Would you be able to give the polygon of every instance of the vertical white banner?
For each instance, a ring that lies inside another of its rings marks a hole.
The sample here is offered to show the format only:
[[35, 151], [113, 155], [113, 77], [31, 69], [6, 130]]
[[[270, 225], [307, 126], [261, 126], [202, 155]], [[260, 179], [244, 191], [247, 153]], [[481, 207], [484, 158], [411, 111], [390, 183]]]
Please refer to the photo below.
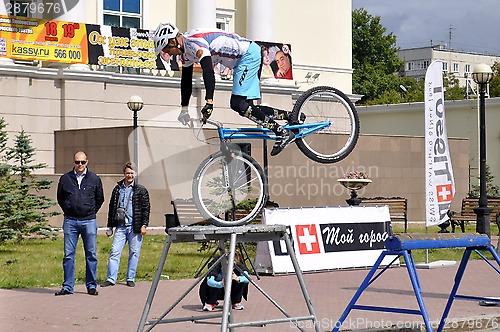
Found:
[[455, 186], [446, 127], [444, 103], [444, 93], [442, 77], [442, 63], [439, 61], [433, 61], [426, 71], [425, 82], [425, 159], [426, 181], [425, 185], [426, 191], [426, 226], [433, 226], [438, 225], [450, 219], [447, 214], [449, 210], [451, 202], [455, 194]]

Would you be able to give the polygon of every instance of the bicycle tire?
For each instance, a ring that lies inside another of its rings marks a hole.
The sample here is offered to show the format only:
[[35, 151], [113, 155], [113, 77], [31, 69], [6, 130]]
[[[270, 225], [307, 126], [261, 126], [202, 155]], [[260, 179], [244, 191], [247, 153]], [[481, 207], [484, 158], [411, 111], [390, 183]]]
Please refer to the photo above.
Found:
[[[346, 95], [339, 90], [328, 86], [318, 86], [305, 91], [298, 99], [293, 108], [291, 118], [291, 123], [301, 123], [300, 118], [303, 113], [306, 117], [304, 123], [310, 123], [326, 121], [331, 121], [330, 126], [326, 128], [297, 139], [296, 144], [301, 151], [309, 158], [314, 161], [321, 163], [335, 163], [347, 157], [353, 150], [358, 140], [359, 134], [359, 118], [354, 105]], [[327, 135], [333, 135], [327, 139]]]
[[[223, 162], [228, 160], [225, 154], [219, 151], [206, 158], [200, 165], [195, 173], [192, 188], [193, 199], [196, 206], [201, 215], [212, 225], [225, 227], [230, 226], [241, 226], [249, 223], [255, 219], [262, 210], [268, 199], [268, 190], [266, 177], [260, 165], [249, 155], [240, 151], [235, 151], [231, 150], [230, 162], [227, 164], [230, 183], [234, 195], [230, 195], [224, 183], [224, 175]], [[248, 213], [242, 214], [236, 214], [236, 208], [247, 199], [255, 200], [255, 205]]]

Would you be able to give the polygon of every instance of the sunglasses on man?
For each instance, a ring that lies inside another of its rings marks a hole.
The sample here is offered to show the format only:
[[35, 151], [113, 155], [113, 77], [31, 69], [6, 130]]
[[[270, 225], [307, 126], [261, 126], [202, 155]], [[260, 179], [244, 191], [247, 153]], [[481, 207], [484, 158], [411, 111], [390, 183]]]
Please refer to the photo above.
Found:
[[74, 161], [75, 165], [85, 165], [87, 162], [88, 161], [82, 160], [76, 160]]

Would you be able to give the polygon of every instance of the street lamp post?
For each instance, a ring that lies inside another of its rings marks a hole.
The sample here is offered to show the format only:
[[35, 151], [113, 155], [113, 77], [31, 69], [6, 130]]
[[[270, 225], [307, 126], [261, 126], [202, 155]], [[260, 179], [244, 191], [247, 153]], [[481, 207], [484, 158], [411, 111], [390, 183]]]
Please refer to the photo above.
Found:
[[133, 112], [133, 128], [134, 142], [134, 146], [133, 161], [138, 171], [138, 135], [137, 131], [138, 125], [138, 121], [137, 112], [141, 110], [143, 107], [144, 103], [141, 97], [136, 95], [132, 95], [127, 103], [128, 108]]
[[491, 67], [485, 64], [480, 64], [475, 66], [472, 75], [474, 82], [479, 85], [479, 132], [480, 166], [479, 164], [480, 172], [479, 176], [480, 180], [480, 188], [479, 207], [473, 210], [477, 214], [476, 232], [483, 234], [487, 234], [490, 238], [490, 216], [492, 209], [487, 207], [486, 176], [486, 136], [485, 113], [485, 89], [487, 85], [493, 77], [493, 75]]

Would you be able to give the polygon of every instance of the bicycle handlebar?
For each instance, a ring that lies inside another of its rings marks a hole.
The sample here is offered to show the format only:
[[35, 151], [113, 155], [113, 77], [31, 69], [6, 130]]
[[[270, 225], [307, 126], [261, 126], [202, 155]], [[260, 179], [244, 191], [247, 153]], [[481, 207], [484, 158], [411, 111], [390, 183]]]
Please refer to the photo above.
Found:
[[223, 123], [221, 123], [221, 122], [208, 119], [205, 120], [201, 118], [191, 118], [190, 121], [193, 122], [197, 122], [203, 125], [203, 124], [207, 123], [214, 126], [218, 128], [223, 128]]

